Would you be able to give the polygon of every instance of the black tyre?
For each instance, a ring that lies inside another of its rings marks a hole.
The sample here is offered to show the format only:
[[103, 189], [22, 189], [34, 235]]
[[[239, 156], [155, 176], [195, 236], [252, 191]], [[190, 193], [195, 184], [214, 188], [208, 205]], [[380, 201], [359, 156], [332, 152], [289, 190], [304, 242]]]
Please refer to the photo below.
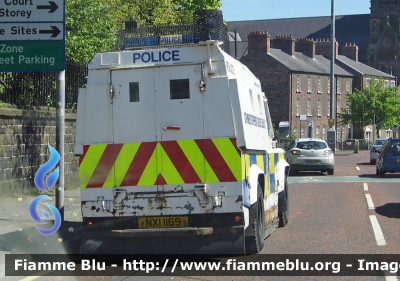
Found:
[[376, 164], [376, 160], [372, 159], [370, 159], [370, 164]]
[[376, 168], [376, 175], [380, 175], [378, 176], [383, 177], [386, 172], [385, 172], [381, 170], [377, 167]]
[[328, 170], [327, 173], [329, 175], [333, 175], [334, 173], [334, 169], [330, 169], [332, 170]]
[[258, 198], [257, 202], [253, 204], [250, 208], [250, 221], [253, 231], [253, 235], [249, 236], [246, 236], [246, 254], [254, 254], [258, 253], [262, 250], [264, 246], [265, 234], [265, 217], [263, 197], [261, 186], [258, 183]]
[[288, 193], [287, 180], [285, 177], [285, 181], [284, 190], [278, 194], [278, 209], [279, 223], [279, 227], [284, 227], [288, 224], [289, 220], [289, 208]]

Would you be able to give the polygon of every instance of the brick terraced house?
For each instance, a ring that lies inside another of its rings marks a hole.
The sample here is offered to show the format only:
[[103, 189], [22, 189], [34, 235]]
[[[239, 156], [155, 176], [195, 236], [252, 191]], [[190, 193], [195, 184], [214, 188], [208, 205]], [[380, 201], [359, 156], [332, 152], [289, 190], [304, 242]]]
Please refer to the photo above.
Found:
[[[265, 93], [270, 105], [271, 116], [276, 129], [280, 121], [289, 121], [290, 133], [302, 137], [308, 137], [308, 127], [313, 123], [313, 136], [326, 139], [330, 109], [330, 66], [331, 42], [325, 39], [315, 40], [307, 38], [295, 39], [291, 36], [277, 36], [273, 40], [267, 32], [253, 31], [248, 35], [247, 50], [240, 60], [260, 79], [262, 89]], [[340, 112], [346, 105], [346, 93], [351, 92], [356, 88], [361, 89], [367, 85], [370, 79], [383, 79], [391, 86], [394, 82], [394, 77], [385, 73], [372, 68], [358, 61], [358, 47], [353, 43], [346, 44], [342, 49], [342, 55], [338, 54], [339, 47], [336, 41], [335, 56], [335, 91], [336, 95], [334, 112], [336, 113], [335, 124], [340, 120]], [[348, 125], [338, 125], [336, 129], [337, 135], [337, 141], [343, 141], [350, 138], [363, 138], [361, 128], [352, 128]], [[307, 115], [307, 121], [300, 121], [301, 116]]]

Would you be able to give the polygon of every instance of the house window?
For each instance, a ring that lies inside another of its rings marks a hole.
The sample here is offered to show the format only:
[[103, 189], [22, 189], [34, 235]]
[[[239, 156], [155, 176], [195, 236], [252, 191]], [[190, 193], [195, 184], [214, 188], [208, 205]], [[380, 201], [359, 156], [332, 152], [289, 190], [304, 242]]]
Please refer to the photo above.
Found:
[[318, 116], [319, 116], [323, 115], [321, 113], [321, 99], [318, 99], [317, 102], [317, 108]]
[[308, 98], [307, 101], [307, 114], [308, 116], [312, 116], [311, 113], [311, 98]]
[[350, 79], [346, 79], [346, 93], [349, 93], [350, 91]]
[[328, 78], [327, 89], [327, 93], [330, 94], [330, 78]]
[[296, 116], [299, 116], [300, 114], [300, 98], [297, 98], [296, 101]]
[[386, 137], [389, 138], [391, 137], [391, 132], [393, 131], [389, 130], [386, 130]]
[[139, 82], [130, 82], [129, 85], [129, 101], [132, 102], [139, 102]]
[[390, 81], [391, 87], [395, 87], [395, 81], [391, 81], [391, 83]]
[[304, 128], [301, 128], [301, 137], [302, 139], [305, 135], [304, 134]]
[[316, 138], [320, 138], [320, 128], [318, 125], [316, 128], [316, 132], [315, 130], [316, 134]]
[[340, 116], [341, 110], [341, 102], [338, 98], [337, 103], [337, 110], [336, 113], [337, 111], [337, 116]]
[[322, 139], [326, 139], [326, 126], [323, 126], [322, 131]]
[[342, 140], [343, 142], [346, 138], [346, 129], [344, 125], [342, 128]]
[[371, 131], [367, 131], [366, 133], [366, 137], [367, 143], [370, 143], [371, 137]]
[[322, 77], [318, 76], [318, 93], [322, 93], [321, 78]]
[[301, 84], [300, 75], [297, 75], [296, 78], [296, 92], [301, 92]]
[[311, 78], [309, 75], [307, 78], [307, 89], [308, 93], [312, 93], [312, 90], [311, 85], [312, 87], [311, 82]]
[[371, 79], [369, 78], [367, 78], [366, 81], [366, 87], [370, 87], [371, 83]]
[[390, 87], [389, 86], [389, 81], [388, 80], [384, 80], [384, 88]]
[[336, 84], [337, 89], [335, 90], [337, 90], [337, 94], [341, 94], [341, 79], [339, 78], [337, 78], [337, 86]]
[[330, 116], [330, 101], [328, 98], [327, 103], [327, 116]]
[[296, 137], [298, 134], [298, 129], [295, 127], [293, 131], [293, 133]]
[[189, 79], [179, 79], [175, 80], [170, 80], [170, 98], [171, 100], [178, 99], [188, 99], [190, 98]]

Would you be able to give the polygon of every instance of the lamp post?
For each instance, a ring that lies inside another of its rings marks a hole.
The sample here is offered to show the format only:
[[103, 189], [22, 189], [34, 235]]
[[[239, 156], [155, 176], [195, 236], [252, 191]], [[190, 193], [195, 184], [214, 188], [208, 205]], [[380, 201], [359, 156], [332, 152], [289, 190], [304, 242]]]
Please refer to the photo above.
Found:
[[389, 19], [390, 21], [390, 17], [388, 14], [386, 20], [387, 25], [391, 31], [392, 31], [395, 36], [395, 43], [394, 60], [394, 69], [395, 85], [397, 88], [397, 57], [398, 39], [398, 34], [395, 32], [390, 24]]
[[[390, 17], [388, 14], [386, 20], [387, 25], [391, 31], [392, 31], [395, 36], [395, 43], [394, 60], [394, 72], [395, 82], [395, 86], [396, 88], [398, 84], [397, 81], [397, 75], [398, 77], [397, 68], [397, 58], [398, 40], [398, 34], [395, 32], [390, 24]], [[393, 136], [397, 135], [397, 132], [393, 134]], [[374, 121], [375, 123], [375, 120]]]
[[335, 102], [335, 82], [334, 77], [335, 53], [336, 48], [335, 35], [335, 11], [334, 6], [335, 8], [334, 0], [331, 0], [331, 50], [330, 73], [330, 111], [329, 113], [330, 119], [328, 123], [330, 127], [327, 132], [328, 140], [328, 145], [332, 150], [335, 154], [336, 148], [336, 125]]

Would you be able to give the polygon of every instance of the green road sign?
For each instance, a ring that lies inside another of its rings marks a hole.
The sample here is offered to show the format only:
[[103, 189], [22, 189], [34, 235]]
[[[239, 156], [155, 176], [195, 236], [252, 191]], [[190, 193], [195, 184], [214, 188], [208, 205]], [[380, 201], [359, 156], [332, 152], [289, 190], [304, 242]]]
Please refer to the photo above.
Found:
[[65, 41], [60, 40], [58, 41], [0, 41], [0, 71], [60, 71], [64, 70], [65, 64]]

